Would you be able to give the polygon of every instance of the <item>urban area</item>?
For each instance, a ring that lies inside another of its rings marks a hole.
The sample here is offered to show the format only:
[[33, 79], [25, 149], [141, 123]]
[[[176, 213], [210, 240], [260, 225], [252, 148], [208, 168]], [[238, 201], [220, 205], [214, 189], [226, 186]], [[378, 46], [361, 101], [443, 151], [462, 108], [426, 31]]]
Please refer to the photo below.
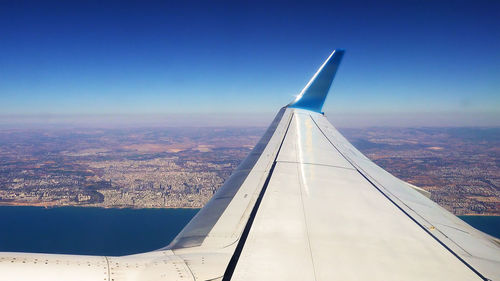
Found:
[[[155, 128], [78, 129], [0, 129], [0, 205], [25, 205], [51, 207], [62, 206], [89, 206], [111, 208], [200, 208], [207, 202], [258, 141], [266, 128]], [[431, 192], [431, 199], [455, 214], [500, 215], [500, 128], [365, 128], [339, 130], [362, 152], [380, 166], [396, 176]]]

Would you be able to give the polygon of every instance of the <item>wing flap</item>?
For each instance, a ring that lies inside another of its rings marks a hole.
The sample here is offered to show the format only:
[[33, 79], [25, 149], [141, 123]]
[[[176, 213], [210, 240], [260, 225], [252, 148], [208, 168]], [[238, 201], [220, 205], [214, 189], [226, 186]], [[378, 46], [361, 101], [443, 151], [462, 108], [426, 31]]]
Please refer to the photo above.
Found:
[[408, 186], [409, 187], [415, 190], [420, 193], [426, 197], [430, 199], [431, 198], [431, 194], [430, 192], [419, 187], [407, 182], [405, 182]]

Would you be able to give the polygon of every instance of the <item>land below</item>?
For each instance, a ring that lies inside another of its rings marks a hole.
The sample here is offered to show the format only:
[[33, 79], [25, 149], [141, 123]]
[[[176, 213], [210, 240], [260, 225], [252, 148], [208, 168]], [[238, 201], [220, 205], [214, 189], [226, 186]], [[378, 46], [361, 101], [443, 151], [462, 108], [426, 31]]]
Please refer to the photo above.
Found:
[[[201, 128], [156, 128], [102, 129], [89, 128], [69, 129], [0, 129], [0, 205], [16, 205], [49, 207], [66, 206], [86, 206], [110, 208], [200, 208], [206, 203], [258, 141], [266, 128], [205, 127]], [[457, 215], [500, 215], [500, 128], [377, 128], [349, 129], [339, 129], [358, 149], [380, 166], [401, 179], [432, 192], [431, 199]]]

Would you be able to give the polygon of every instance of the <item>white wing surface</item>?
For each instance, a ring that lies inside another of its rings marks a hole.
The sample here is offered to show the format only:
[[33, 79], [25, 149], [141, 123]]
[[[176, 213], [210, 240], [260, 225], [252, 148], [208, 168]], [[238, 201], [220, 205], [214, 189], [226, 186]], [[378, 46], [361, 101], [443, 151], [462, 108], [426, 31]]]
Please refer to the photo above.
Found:
[[281, 109], [260, 141], [211, 200], [192, 220], [167, 247], [148, 253], [119, 257], [106, 257], [13, 253], [0, 253], [0, 280], [112, 280], [388, 280], [500, 280], [500, 245], [498, 240], [475, 229], [430, 200], [426, 192], [396, 178], [372, 162], [351, 145], [328, 121], [320, 112], [344, 52], [334, 51], [294, 101]]

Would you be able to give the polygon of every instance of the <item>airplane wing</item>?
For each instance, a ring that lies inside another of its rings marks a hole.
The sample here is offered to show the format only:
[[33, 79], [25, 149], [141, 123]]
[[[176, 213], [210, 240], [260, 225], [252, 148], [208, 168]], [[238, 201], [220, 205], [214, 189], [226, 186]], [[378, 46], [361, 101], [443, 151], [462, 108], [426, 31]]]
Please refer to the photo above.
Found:
[[373, 163], [347, 141], [328, 121], [321, 110], [344, 52], [337, 50], [332, 53], [295, 100], [281, 109], [257, 145], [213, 197], [167, 247], [152, 252], [122, 257], [107, 257], [14, 253], [0, 253], [0, 280], [207, 280], [471, 280], [500, 280], [500, 241], [475, 229], [429, 199], [427, 192], [398, 179]]

